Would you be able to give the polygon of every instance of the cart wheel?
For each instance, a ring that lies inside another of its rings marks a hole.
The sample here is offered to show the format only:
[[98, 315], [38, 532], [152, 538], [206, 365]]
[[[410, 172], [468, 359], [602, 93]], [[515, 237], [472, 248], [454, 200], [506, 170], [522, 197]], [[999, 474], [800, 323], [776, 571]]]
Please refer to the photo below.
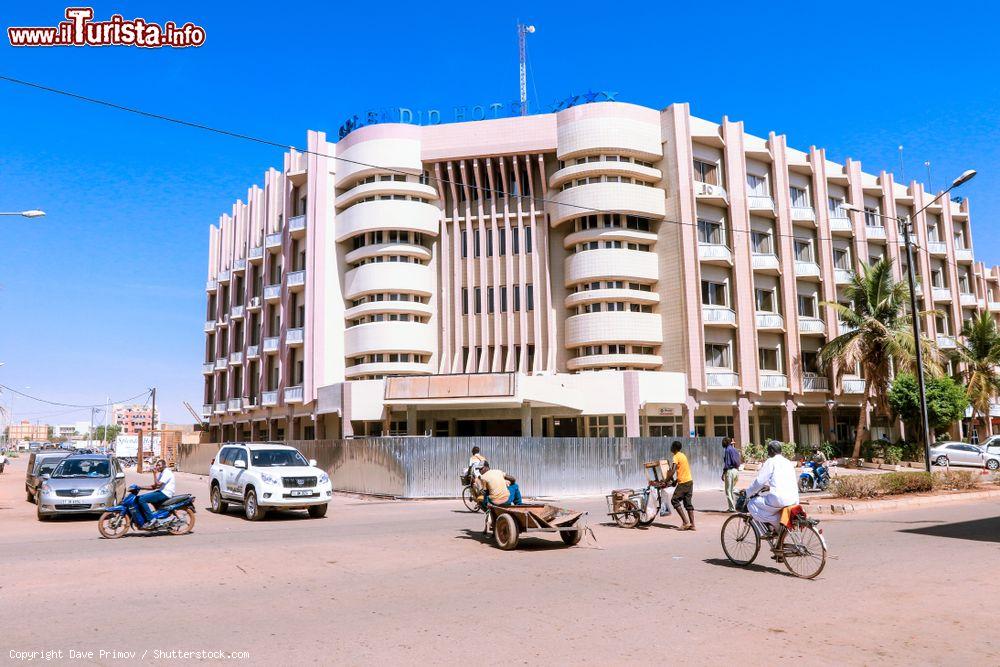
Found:
[[495, 518], [494, 533], [494, 538], [497, 546], [503, 550], [512, 550], [517, 547], [519, 539], [519, 532], [518, 527], [514, 519], [508, 514], [500, 514]]
[[638, 520], [638, 525], [645, 528], [653, 524], [656, 519], [658, 515], [658, 511], [654, 511], [650, 518], [646, 519], [642, 519], [641, 512]]
[[560, 535], [564, 543], [568, 546], [576, 546], [581, 540], [584, 532], [582, 528], [571, 532], [569, 531], [560, 531]]
[[615, 522], [621, 527], [626, 528], [634, 528], [639, 524], [640, 514], [638, 508], [635, 502], [628, 500], [622, 502], [616, 509], [614, 517]]

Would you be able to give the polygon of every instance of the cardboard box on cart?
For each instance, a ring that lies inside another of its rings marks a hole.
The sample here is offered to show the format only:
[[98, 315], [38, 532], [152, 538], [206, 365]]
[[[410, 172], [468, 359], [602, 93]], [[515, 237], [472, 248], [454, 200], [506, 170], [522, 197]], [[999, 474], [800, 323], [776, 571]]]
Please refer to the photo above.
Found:
[[644, 463], [644, 467], [648, 481], [654, 481], [661, 482], [667, 479], [672, 462], [666, 459], [656, 460]]

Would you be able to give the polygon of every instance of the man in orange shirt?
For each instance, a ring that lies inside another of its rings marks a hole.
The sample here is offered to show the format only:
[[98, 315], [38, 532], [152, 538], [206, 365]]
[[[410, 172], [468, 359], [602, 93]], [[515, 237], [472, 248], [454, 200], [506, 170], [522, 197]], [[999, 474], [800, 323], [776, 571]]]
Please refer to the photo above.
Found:
[[681, 452], [682, 446], [679, 441], [674, 441], [671, 446], [673, 456], [671, 468], [671, 476], [676, 475], [677, 484], [672, 497], [671, 503], [683, 522], [681, 530], [695, 530], [695, 524], [692, 498], [693, 494], [693, 479], [687, 456]]

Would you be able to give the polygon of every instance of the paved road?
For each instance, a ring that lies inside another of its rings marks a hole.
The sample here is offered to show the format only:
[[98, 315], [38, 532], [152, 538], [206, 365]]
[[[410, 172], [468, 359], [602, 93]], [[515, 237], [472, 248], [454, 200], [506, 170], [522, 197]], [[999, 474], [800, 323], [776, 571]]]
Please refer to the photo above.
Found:
[[[178, 473], [178, 492], [195, 492], [199, 508], [195, 531], [189, 536], [134, 536], [115, 541], [99, 539], [94, 521], [75, 519], [38, 523], [23, 496], [23, 457], [0, 475], [0, 607], [7, 619], [0, 637], [4, 660], [11, 650], [75, 649], [133, 651], [177, 650], [248, 651], [252, 664], [388, 664], [467, 664], [478, 649], [498, 650], [509, 664], [616, 664], [662, 660], [701, 664], [723, 660], [754, 664], [795, 661], [801, 664], [1000, 664], [1000, 643], [990, 609], [996, 609], [1000, 534], [1000, 509], [995, 502], [862, 515], [826, 520], [823, 525], [834, 556], [819, 579], [805, 582], [786, 575], [763, 556], [749, 570], [728, 566], [719, 545], [720, 513], [700, 513], [698, 532], [679, 532], [660, 522], [646, 530], [625, 530], [604, 524], [603, 499], [576, 500], [566, 504], [590, 510], [597, 540], [571, 549], [549, 539], [531, 539], [517, 552], [502, 552], [481, 540], [482, 515], [466, 513], [457, 501], [391, 502], [338, 497], [325, 520], [287, 513], [249, 524], [235, 512], [219, 517], [208, 512], [205, 478]], [[721, 493], [697, 496], [698, 506], [721, 507]], [[105, 657], [97, 664], [125, 664]]]

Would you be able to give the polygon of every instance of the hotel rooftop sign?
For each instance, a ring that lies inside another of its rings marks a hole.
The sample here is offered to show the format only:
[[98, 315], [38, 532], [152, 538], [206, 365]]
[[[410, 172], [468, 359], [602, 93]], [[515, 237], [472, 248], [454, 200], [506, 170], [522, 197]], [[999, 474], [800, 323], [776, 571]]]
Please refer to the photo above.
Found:
[[[518, 100], [510, 103], [495, 102], [486, 104], [457, 106], [453, 107], [447, 121], [443, 121], [442, 110], [434, 108], [422, 110], [405, 107], [393, 107], [369, 110], [346, 120], [339, 129], [338, 136], [342, 139], [355, 130], [365, 126], [383, 123], [402, 123], [420, 125], [435, 125], [445, 122], [463, 122], [518, 116], [522, 105]], [[584, 94], [574, 95], [552, 103], [541, 113], [554, 113], [571, 107], [595, 102], [616, 101], [617, 92], [611, 91], [588, 92]]]

